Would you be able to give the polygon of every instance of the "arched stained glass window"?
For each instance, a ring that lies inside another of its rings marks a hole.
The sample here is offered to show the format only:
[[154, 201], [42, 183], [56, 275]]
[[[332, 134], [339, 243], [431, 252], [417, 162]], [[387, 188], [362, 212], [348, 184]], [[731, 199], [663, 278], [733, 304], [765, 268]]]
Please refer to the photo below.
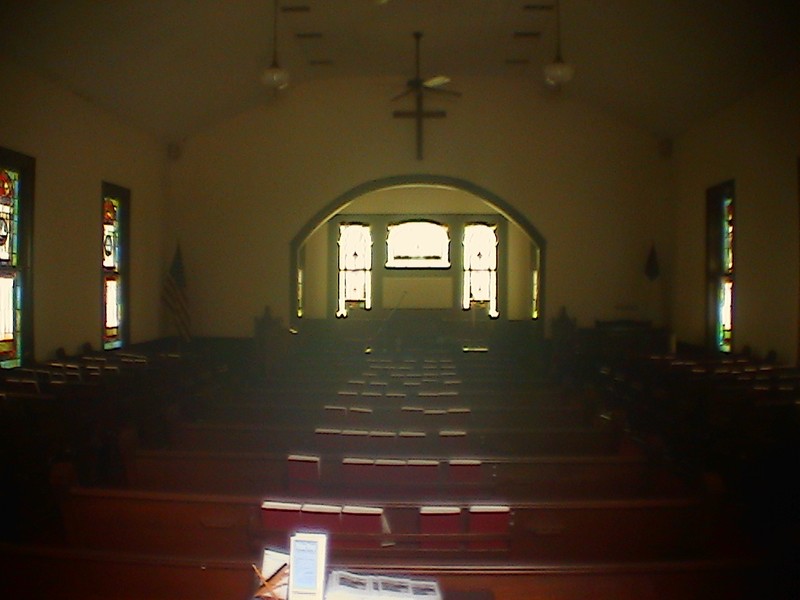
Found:
[[338, 254], [338, 266], [339, 276], [337, 317], [346, 317], [349, 304], [355, 303], [366, 309], [370, 309], [372, 304], [372, 289], [371, 285], [372, 265], [372, 239], [369, 225], [357, 223], [344, 223], [339, 225]]
[[449, 250], [449, 236], [447, 226], [433, 221], [407, 221], [387, 226], [387, 253], [386, 268], [446, 268], [450, 267]]
[[463, 285], [462, 306], [463, 310], [469, 310], [473, 303], [488, 305], [488, 315], [493, 318], [499, 316], [497, 300], [497, 250], [498, 240], [495, 225], [474, 223], [465, 225], [463, 241], [463, 271], [464, 276]]

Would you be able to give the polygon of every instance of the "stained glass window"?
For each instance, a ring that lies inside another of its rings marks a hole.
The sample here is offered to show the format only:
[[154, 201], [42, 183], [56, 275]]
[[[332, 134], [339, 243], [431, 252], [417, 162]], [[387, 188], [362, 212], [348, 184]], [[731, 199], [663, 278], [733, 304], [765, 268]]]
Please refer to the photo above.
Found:
[[366, 309], [370, 309], [372, 305], [372, 239], [369, 225], [358, 223], [342, 223], [339, 227], [338, 250], [338, 298], [337, 317], [347, 317], [348, 306], [360, 306]]
[[718, 319], [717, 342], [719, 349], [725, 352], [730, 352], [732, 348], [733, 314], [734, 284], [734, 256], [733, 252], [734, 232], [733, 198], [727, 195], [723, 200], [722, 221], [722, 274], [720, 280], [718, 305], [719, 315]]
[[469, 310], [473, 304], [480, 304], [488, 307], [488, 313], [492, 318], [499, 316], [497, 300], [497, 250], [498, 240], [495, 225], [474, 223], [465, 225], [463, 240], [463, 282], [462, 309]]
[[19, 357], [20, 325], [18, 285], [18, 241], [17, 237], [18, 225], [19, 179], [20, 173], [14, 169], [0, 169], [0, 361], [5, 366], [12, 366], [9, 362], [13, 362]]
[[126, 189], [104, 183], [102, 203], [102, 237], [101, 260], [103, 275], [103, 347], [108, 350], [122, 347], [125, 340], [125, 270], [123, 265], [125, 236], [125, 225], [124, 221], [129, 193]]
[[107, 269], [116, 269], [118, 266], [119, 247], [119, 225], [118, 220], [119, 200], [108, 197], [104, 199], [103, 218], [103, 267]]
[[400, 223], [392, 224], [387, 227], [387, 253], [386, 268], [446, 268], [450, 267], [449, 250], [449, 236], [447, 226], [433, 221], [407, 221]]
[[709, 188], [706, 192], [706, 264], [707, 280], [706, 284], [707, 310], [707, 324], [706, 337], [707, 345], [710, 350], [728, 353], [732, 351], [733, 343], [735, 300], [735, 268], [734, 247], [735, 243], [734, 218], [734, 206], [735, 190], [733, 180]]
[[32, 280], [30, 253], [33, 219], [33, 184], [35, 180], [35, 159], [0, 146], [0, 368], [11, 368], [20, 366], [24, 360], [33, 359], [31, 286], [27, 283]]
[[540, 297], [541, 285], [540, 252], [538, 248], [532, 245], [531, 248], [531, 267], [532, 271], [531, 294], [531, 319], [537, 319], [540, 317]]

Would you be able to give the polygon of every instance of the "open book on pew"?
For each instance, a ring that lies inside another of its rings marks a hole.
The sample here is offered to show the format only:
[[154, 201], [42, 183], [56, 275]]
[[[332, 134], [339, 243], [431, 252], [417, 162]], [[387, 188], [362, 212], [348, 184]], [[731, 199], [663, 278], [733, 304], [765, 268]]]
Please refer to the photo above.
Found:
[[330, 573], [327, 580], [325, 600], [370, 600], [383, 598], [400, 600], [410, 599], [441, 600], [442, 596], [438, 584], [435, 580], [421, 580], [408, 578], [373, 575], [365, 575], [335, 570]]

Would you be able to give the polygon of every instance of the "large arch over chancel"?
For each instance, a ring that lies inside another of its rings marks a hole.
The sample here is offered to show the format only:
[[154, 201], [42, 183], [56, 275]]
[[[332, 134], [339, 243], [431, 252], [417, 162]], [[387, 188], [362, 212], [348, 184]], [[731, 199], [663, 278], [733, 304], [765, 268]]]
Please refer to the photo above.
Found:
[[[337, 306], [334, 250], [337, 246], [334, 234], [341, 222], [372, 222], [375, 232], [374, 310], [361, 316], [378, 320], [400, 307], [410, 309], [448, 309], [450, 315], [462, 319], [479, 319], [463, 308], [463, 235], [471, 223], [490, 223], [500, 231], [498, 280], [501, 284], [498, 303], [489, 303], [473, 311], [506, 320], [543, 322], [544, 274], [546, 245], [545, 238], [533, 224], [509, 202], [491, 191], [464, 179], [428, 174], [412, 174], [370, 180], [354, 187], [330, 201], [305, 224], [292, 240], [290, 255], [290, 304], [295, 328], [311, 319], [330, 319], [343, 314], [340, 298]], [[387, 235], [404, 219], [438, 222], [450, 230], [452, 263], [440, 269], [399, 269], [386, 255]]]

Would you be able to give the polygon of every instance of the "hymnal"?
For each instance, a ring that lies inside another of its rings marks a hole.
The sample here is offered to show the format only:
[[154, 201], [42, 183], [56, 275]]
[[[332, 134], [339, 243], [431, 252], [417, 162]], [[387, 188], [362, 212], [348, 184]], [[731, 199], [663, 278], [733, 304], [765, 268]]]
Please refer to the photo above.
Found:
[[287, 600], [324, 600], [325, 574], [327, 559], [327, 534], [300, 532], [293, 535], [290, 541], [289, 579]]
[[285, 544], [286, 537], [277, 538], [278, 535], [287, 536], [297, 527], [300, 521], [300, 514], [301, 504], [291, 502], [275, 501], [267, 500], [262, 503], [261, 508], [262, 523], [267, 531], [274, 537], [281, 540]]
[[510, 526], [510, 507], [506, 505], [471, 505], [468, 512], [468, 532], [472, 534], [479, 534], [487, 536], [486, 538], [478, 538], [471, 540], [468, 545], [470, 549], [489, 550], [503, 550], [508, 549], [508, 537]]
[[[463, 533], [461, 508], [456, 506], [433, 505], [420, 507], [419, 512], [420, 523], [419, 528], [421, 534], [449, 534], [453, 535]], [[423, 538], [420, 543], [422, 548], [453, 549], [459, 548], [460, 544], [459, 539], [437, 539], [434, 535], [429, 538]]]

